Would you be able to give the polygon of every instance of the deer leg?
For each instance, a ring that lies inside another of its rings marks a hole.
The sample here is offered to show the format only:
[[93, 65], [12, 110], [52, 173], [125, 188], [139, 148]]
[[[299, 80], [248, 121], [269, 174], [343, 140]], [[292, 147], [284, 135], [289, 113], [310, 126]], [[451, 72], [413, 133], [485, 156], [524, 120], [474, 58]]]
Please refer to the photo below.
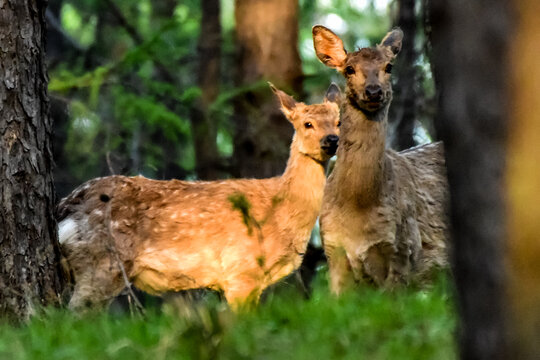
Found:
[[[248, 309], [254, 307], [258, 302], [262, 291], [261, 286], [258, 285], [258, 282], [253, 281], [253, 277], [245, 276], [241, 279], [234, 279], [238, 281], [231, 281], [228, 285], [223, 287], [223, 291], [226, 299], [229, 304], [234, 311], [237, 311], [241, 309]], [[248, 279], [244, 278], [248, 277]]]
[[351, 288], [355, 286], [355, 281], [353, 271], [345, 249], [340, 247], [327, 252], [328, 261], [330, 278], [330, 287], [332, 292], [336, 295], [338, 295]]
[[416, 271], [417, 264], [421, 249], [421, 240], [420, 233], [414, 210], [409, 211], [415, 215], [413, 216], [408, 216], [396, 232], [396, 250], [392, 259], [390, 271], [388, 275], [388, 282], [392, 284], [403, 283], [408, 283], [412, 273]]
[[391, 243], [385, 242], [380, 242], [369, 247], [366, 252], [361, 255], [362, 271], [362, 276], [366, 279], [372, 282], [378, 286], [384, 285], [388, 279], [395, 251]]
[[97, 267], [86, 267], [83, 271], [74, 273], [75, 283], [74, 291], [69, 303], [69, 309], [80, 311], [86, 308], [104, 307], [108, 306], [115, 297], [120, 294], [126, 285], [119, 267], [113, 260], [101, 260]]

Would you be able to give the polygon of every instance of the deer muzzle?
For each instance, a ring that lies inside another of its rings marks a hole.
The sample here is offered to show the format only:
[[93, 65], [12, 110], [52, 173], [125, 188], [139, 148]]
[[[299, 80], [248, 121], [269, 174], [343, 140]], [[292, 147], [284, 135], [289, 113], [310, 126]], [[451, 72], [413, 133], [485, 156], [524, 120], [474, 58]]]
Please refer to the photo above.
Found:
[[327, 155], [331, 156], [335, 155], [338, 145], [339, 136], [333, 134], [332, 135], [328, 135], [323, 138], [320, 142], [321, 147]]
[[379, 103], [377, 102], [382, 102], [383, 98], [383, 91], [380, 85], [375, 85], [371, 84], [373, 85], [368, 85], [365, 89], [365, 97], [368, 102]]

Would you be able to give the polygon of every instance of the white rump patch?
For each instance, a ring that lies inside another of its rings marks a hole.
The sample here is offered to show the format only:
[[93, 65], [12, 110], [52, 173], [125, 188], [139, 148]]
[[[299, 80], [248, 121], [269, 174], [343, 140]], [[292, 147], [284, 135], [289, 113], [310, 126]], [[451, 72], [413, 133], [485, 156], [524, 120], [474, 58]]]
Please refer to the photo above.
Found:
[[70, 218], [66, 218], [59, 223], [58, 227], [59, 241], [62, 245], [76, 242], [78, 234], [78, 226], [77, 222]]

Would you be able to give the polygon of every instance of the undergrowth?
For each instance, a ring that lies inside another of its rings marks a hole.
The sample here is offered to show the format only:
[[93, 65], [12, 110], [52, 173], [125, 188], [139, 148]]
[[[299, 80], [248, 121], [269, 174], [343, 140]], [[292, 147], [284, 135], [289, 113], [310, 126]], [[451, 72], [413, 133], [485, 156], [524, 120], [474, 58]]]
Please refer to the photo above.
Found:
[[145, 316], [132, 316], [127, 313], [93, 313], [81, 317], [62, 309], [46, 309], [28, 323], [20, 326], [0, 324], [0, 359], [7, 359], [280, 359], [433, 359], [440, 360], [457, 358], [453, 335], [456, 322], [446, 275], [439, 276], [438, 280], [430, 289], [403, 288], [391, 292], [366, 287], [336, 298], [329, 294], [324, 275], [317, 278], [311, 298], [307, 300], [290, 285], [275, 290], [253, 311], [234, 314], [213, 295], [195, 304], [187, 304], [181, 299], [174, 300], [160, 308], [148, 308]]

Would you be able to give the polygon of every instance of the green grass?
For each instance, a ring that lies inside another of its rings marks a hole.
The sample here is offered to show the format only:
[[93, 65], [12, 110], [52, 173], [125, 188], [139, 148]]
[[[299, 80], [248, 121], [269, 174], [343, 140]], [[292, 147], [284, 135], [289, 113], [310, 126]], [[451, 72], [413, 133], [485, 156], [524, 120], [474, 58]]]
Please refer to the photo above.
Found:
[[97, 313], [80, 317], [61, 309], [48, 309], [27, 324], [17, 327], [6, 324], [0, 325], [0, 359], [223, 359], [433, 359], [440, 360], [457, 358], [453, 335], [456, 322], [446, 276], [442, 275], [430, 289], [422, 290], [410, 288], [387, 292], [371, 288], [364, 288], [336, 299], [328, 293], [326, 281], [319, 276], [312, 298], [306, 301], [290, 287], [276, 291], [262, 304], [253, 311], [236, 314], [231, 313], [226, 306], [213, 298], [195, 306], [177, 306], [173, 303], [159, 309], [150, 309], [145, 317], [122, 314]]

